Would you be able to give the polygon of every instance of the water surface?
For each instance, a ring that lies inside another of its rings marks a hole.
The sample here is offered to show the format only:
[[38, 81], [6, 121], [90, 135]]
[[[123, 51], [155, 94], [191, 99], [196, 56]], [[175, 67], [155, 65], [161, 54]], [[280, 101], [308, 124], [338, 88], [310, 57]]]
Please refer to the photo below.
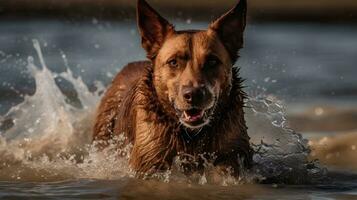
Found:
[[[250, 25], [246, 34], [246, 44], [239, 62], [242, 76], [246, 79], [247, 91], [250, 95], [247, 111], [247, 119], [250, 135], [257, 151], [255, 157], [256, 167], [241, 180], [234, 180], [224, 176], [221, 183], [215, 184], [207, 182], [208, 174], [192, 180], [172, 171], [160, 175], [159, 180], [136, 180], [128, 167], [126, 159], [118, 159], [118, 152], [113, 148], [104, 153], [96, 151], [90, 144], [90, 131], [94, 110], [104, 87], [121, 67], [128, 62], [145, 58], [134, 22], [102, 22], [94, 19], [87, 23], [55, 21], [7, 22], [2, 20], [0, 28], [0, 105], [1, 121], [7, 121], [1, 125], [0, 137], [0, 197], [7, 199], [15, 199], [29, 197], [36, 199], [153, 199], [161, 198], [174, 199], [357, 199], [357, 180], [354, 171], [349, 168], [331, 168], [309, 160], [309, 152], [308, 141], [288, 127], [285, 114], [290, 107], [302, 109], [318, 102], [338, 102], [332, 105], [343, 104], [354, 105], [357, 83], [354, 76], [357, 50], [356, 28], [342, 25], [321, 26], [314, 24], [262, 24]], [[206, 23], [189, 23], [179, 22], [178, 27], [193, 28], [206, 28]], [[256, 180], [264, 182], [264, 179], [270, 179], [269, 184], [257, 184]]]

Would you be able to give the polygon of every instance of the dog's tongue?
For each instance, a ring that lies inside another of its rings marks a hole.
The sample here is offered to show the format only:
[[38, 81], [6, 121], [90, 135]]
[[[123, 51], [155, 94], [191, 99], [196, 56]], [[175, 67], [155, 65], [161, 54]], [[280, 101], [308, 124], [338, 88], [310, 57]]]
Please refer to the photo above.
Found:
[[191, 110], [185, 111], [184, 112], [184, 116], [187, 121], [196, 121], [202, 118], [203, 114], [203, 111], [202, 110], [192, 109]]

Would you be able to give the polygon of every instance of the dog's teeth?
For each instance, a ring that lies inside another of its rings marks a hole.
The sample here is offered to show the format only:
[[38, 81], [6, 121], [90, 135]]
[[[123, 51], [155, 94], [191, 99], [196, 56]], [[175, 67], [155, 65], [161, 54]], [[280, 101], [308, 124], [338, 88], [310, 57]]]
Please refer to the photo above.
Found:
[[184, 117], [187, 119], [189, 119], [189, 116], [188, 115], [184, 110], [183, 114], [184, 112]]

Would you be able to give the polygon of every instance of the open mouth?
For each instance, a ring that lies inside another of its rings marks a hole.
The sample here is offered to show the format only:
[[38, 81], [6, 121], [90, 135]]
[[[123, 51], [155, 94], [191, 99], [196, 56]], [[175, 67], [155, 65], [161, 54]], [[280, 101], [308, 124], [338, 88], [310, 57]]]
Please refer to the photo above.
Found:
[[206, 124], [207, 124], [208, 120], [206, 116], [207, 116], [207, 111], [200, 109], [199, 109], [194, 108], [190, 109], [182, 111], [180, 118], [180, 120], [182, 123], [190, 128], [197, 128], [201, 127]]
[[204, 115], [204, 111], [199, 109], [191, 109], [183, 111], [183, 116], [185, 121], [189, 122], [193, 122], [198, 121], [202, 119]]

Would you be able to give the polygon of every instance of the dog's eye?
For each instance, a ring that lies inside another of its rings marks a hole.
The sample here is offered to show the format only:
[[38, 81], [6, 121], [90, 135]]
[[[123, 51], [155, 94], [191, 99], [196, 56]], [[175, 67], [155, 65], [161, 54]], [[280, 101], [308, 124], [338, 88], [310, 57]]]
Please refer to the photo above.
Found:
[[208, 68], [214, 67], [218, 65], [219, 63], [220, 65], [220, 61], [216, 56], [210, 55], [207, 59], [204, 66]]
[[178, 65], [178, 63], [176, 59], [172, 59], [168, 61], [168, 65], [173, 68], [176, 68]]

